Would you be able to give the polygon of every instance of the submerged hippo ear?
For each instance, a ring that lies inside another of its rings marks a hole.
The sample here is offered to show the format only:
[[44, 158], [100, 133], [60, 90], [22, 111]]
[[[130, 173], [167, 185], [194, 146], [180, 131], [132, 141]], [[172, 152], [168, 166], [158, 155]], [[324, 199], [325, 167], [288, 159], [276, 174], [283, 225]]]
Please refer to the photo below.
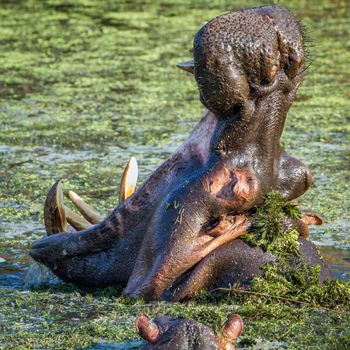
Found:
[[177, 64], [176, 66], [179, 68], [191, 73], [194, 74], [194, 61], [192, 60], [190, 61], [182, 62]]
[[242, 333], [244, 329], [244, 326], [242, 318], [237, 314], [233, 314], [226, 323], [223, 329], [222, 335], [230, 342], [238, 338]]
[[147, 315], [143, 314], [143, 315], [138, 316], [136, 320], [136, 329], [138, 333], [141, 337], [147, 341], [152, 344], [156, 343], [160, 335], [160, 331], [156, 323], [150, 319]]
[[226, 323], [220, 335], [217, 336], [217, 340], [221, 349], [224, 350], [232, 350], [236, 349], [231, 343], [239, 337], [242, 333], [244, 328], [243, 321], [239, 315], [237, 314], [233, 314]]

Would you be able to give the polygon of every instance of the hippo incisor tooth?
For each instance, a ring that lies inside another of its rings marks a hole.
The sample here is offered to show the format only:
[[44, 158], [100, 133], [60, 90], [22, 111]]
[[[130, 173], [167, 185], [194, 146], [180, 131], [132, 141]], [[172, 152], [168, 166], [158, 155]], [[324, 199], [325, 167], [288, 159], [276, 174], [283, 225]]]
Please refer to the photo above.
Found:
[[47, 195], [44, 206], [44, 222], [47, 234], [50, 235], [55, 233], [64, 232], [68, 232], [68, 227], [66, 218], [65, 213], [63, 201], [63, 192], [61, 184], [61, 180], [58, 180], [50, 189]]
[[86, 203], [81, 199], [79, 195], [72, 191], [68, 191], [68, 196], [74, 205], [84, 217], [88, 221], [93, 224], [97, 224], [103, 220], [103, 217], [91, 206]]
[[193, 61], [188, 61], [179, 63], [176, 65], [177, 67], [193, 74], [194, 74], [194, 61], [192, 60]]
[[78, 231], [86, 229], [92, 226], [92, 224], [88, 222], [88, 221], [77, 214], [68, 208], [69, 207], [64, 206], [64, 207], [66, 218], [69, 224], [74, 227]]
[[137, 184], [138, 172], [138, 168], [137, 161], [135, 157], [131, 157], [123, 173], [120, 187], [119, 202], [120, 203], [127, 199], [130, 196], [135, 192], [136, 184]]

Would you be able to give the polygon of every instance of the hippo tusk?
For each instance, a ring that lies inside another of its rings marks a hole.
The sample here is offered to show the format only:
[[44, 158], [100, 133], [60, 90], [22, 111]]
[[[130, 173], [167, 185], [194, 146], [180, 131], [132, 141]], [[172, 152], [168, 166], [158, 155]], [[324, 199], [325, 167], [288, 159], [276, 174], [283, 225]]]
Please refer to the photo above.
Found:
[[79, 230], [84, 230], [92, 226], [92, 224], [85, 219], [78, 215], [70, 209], [68, 207], [64, 206], [65, 215], [67, 220], [69, 224], [75, 228], [76, 230], [81, 231]]
[[123, 173], [120, 187], [119, 202], [120, 203], [127, 199], [130, 196], [135, 192], [136, 184], [137, 184], [138, 172], [138, 168], [137, 161], [135, 157], [131, 157]]
[[80, 212], [84, 217], [86, 219], [92, 224], [96, 224], [102, 221], [103, 221], [103, 217], [91, 206], [86, 203], [81, 199], [79, 195], [72, 191], [68, 191], [68, 196], [74, 205]]
[[194, 61], [192, 60], [190, 61], [182, 62], [177, 64], [176, 66], [179, 68], [191, 73], [194, 74]]
[[63, 201], [63, 192], [61, 184], [61, 180], [58, 180], [50, 189], [47, 195], [44, 206], [44, 222], [47, 234], [50, 235], [55, 233], [64, 232], [68, 232], [68, 226], [65, 214], [64, 206]]

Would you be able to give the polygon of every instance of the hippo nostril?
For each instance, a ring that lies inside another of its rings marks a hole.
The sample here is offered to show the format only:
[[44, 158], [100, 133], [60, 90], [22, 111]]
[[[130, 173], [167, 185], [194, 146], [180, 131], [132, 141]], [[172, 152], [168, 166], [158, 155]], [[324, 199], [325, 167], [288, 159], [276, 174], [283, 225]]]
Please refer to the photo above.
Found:
[[265, 86], [270, 84], [270, 80], [269, 80], [266, 78], [264, 78], [260, 83], [260, 85]]
[[283, 70], [288, 77], [288, 78], [293, 79], [298, 73], [302, 64], [302, 59], [298, 59], [296, 55], [292, 53], [290, 53], [287, 58], [285, 58], [283, 66]]
[[284, 62], [283, 70], [287, 73], [291, 66], [293, 62], [292, 58], [289, 55], [288, 57], [285, 63]]
[[274, 78], [270, 83], [267, 79], [264, 79], [260, 84], [260, 85], [252, 83], [251, 82], [252, 95], [256, 96], [257, 97], [262, 97], [272, 93], [273, 92], [279, 88], [279, 79]]

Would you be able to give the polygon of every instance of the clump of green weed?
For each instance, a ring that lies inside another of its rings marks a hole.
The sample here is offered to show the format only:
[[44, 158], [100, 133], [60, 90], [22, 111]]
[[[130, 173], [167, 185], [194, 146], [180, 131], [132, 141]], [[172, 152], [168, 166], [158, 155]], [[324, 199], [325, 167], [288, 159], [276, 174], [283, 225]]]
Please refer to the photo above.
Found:
[[282, 254], [298, 254], [299, 249], [298, 236], [298, 232], [293, 230], [294, 231], [287, 232], [283, 230], [283, 221], [287, 215], [293, 219], [299, 218], [301, 215], [301, 210], [295, 205], [283, 199], [279, 192], [269, 192], [266, 196], [262, 205], [256, 207], [256, 214], [255, 214], [251, 232], [243, 236], [244, 240], [250, 245], [262, 247], [264, 250]]
[[295, 220], [301, 216], [301, 211], [297, 206], [287, 202], [279, 193], [275, 192], [267, 193], [264, 203], [260, 206], [256, 208], [256, 213], [251, 232], [243, 236], [246, 242], [253, 246], [260, 246], [263, 250], [271, 252], [277, 259], [274, 263], [268, 264], [263, 267], [264, 276], [254, 278], [250, 290], [252, 294], [272, 297], [287, 301], [300, 301], [315, 305], [320, 305], [331, 308], [342, 306], [350, 307], [350, 283], [337, 280], [321, 282], [319, 265], [311, 266], [306, 263], [300, 253], [299, 233], [295, 230], [285, 231], [282, 224], [287, 216]]

